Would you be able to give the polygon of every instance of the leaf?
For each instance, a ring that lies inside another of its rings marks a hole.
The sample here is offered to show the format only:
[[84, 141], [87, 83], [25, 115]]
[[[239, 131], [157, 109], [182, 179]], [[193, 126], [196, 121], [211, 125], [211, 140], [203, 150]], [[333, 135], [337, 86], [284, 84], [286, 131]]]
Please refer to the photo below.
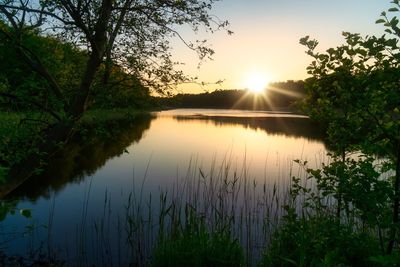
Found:
[[399, 9], [395, 7], [388, 9], [389, 12], [395, 12], [399, 11]]
[[20, 214], [26, 218], [30, 218], [32, 217], [31, 212], [31, 210], [27, 209], [21, 209], [20, 212]]
[[385, 20], [383, 19], [378, 19], [378, 21], [377, 19], [375, 23], [377, 24], [384, 23], [385, 23]]

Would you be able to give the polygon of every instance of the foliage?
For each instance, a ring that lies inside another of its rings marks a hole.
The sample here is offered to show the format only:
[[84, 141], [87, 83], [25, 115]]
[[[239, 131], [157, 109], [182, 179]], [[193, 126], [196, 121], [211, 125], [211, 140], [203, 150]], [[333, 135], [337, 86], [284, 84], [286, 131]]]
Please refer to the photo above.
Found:
[[4, 181], [8, 169], [14, 164], [19, 162], [26, 157], [27, 153], [28, 154], [37, 152], [37, 148], [33, 144], [41, 139], [40, 134], [42, 130], [43, 124], [47, 124], [50, 119], [43, 114], [33, 112], [29, 113], [0, 112], [0, 119], [2, 123], [0, 127], [0, 176], [1, 178], [3, 173], [3, 179], [0, 179], [0, 182]]
[[334, 217], [326, 216], [321, 216], [297, 217], [292, 209], [288, 208], [288, 215], [284, 216], [283, 224], [275, 234], [268, 250], [261, 260], [259, 266], [358, 266], [377, 266], [369, 260], [370, 255], [375, 255], [379, 249], [378, 243], [366, 233], [353, 231], [351, 227], [338, 224]]
[[[335, 158], [330, 164], [324, 165], [319, 169], [307, 169], [307, 162], [299, 162], [305, 169], [308, 174], [308, 181], [303, 184], [300, 179], [293, 177], [293, 183], [291, 189], [291, 204], [285, 206], [286, 214], [281, 225], [275, 234], [272, 242], [262, 260], [261, 266], [377, 266], [377, 259], [390, 261], [390, 257], [386, 258], [383, 235], [390, 227], [393, 193], [390, 181], [381, 176], [382, 172], [371, 157], [361, 157], [357, 160], [348, 158], [344, 162], [339, 158]], [[343, 205], [343, 211], [337, 219], [335, 205]], [[296, 207], [300, 206], [300, 211], [296, 214]], [[338, 201], [339, 196], [343, 198], [343, 202]]]
[[157, 267], [160, 266], [210, 266], [244, 266], [244, 254], [243, 249], [237, 240], [232, 239], [228, 231], [215, 231], [211, 232], [207, 230], [201, 218], [197, 217], [191, 217], [190, 221], [183, 230], [176, 232], [170, 236], [160, 236], [160, 240], [155, 249], [151, 266]]
[[[360, 156], [357, 160], [353, 158], [347, 158], [344, 162], [336, 156], [330, 164], [323, 164], [321, 169], [311, 169], [307, 168], [307, 162], [300, 163], [305, 168], [308, 175], [307, 179], [311, 182], [315, 181], [315, 190], [302, 186], [299, 179], [295, 179], [295, 177], [291, 192], [294, 199], [302, 194], [306, 201], [302, 204], [305, 212], [310, 208], [312, 213], [333, 215], [333, 211], [336, 205], [342, 205], [342, 212], [337, 220], [350, 223], [354, 226], [361, 224], [364, 229], [374, 229], [381, 233], [388, 229], [390, 225], [391, 216], [390, 212], [394, 194], [390, 179], [390, 175], [385, 175], [386, 169], [386, 163], [378, 164], [372, 157], [364, 156]], [[343, 201], [339, 202], [340, 197]]]
[[[125, 72], [122, 68], [115, 64], [111, 67], [107, 85], [104, 85], [100, 80], [96, 83], [93, 90], [93, 94], [91, 98], [93, 108], [108, 109], [123, 108], [144, 109], [152, 107], [149, 88], [143, 86], [138, 78]], [[103, 64], [98, 76], [98, 81], [104, 74], [104, 67]]]
[[[332, 146], [336, 153], [342, 154], [342, 161], [345, 161], [346, 152], [355, 151], [362, 151], [371, 155], [382, 155], [392, 161], [388, 165], [394, 173], [391, 186], [393, 193], [389, 195], [392, 201], [392, 222], [389, 233], [387, 250], [390, 254], [398, 237], [398, 231], [400, 207], [400, 100], [399, 88], [400, 84], [400, 47], [398, 43], [400, 38], [399, 21], [395, 15], [391, 17], [385, 12], [381, 12], [382, 18], [376, 23], [383, 23], [391, 37], [384, 35], [380, 37], [372, 36], [363, 37], [359, 34], [343, 32], [346, 43], [335, 48], [330, 48], [324, 53], [317, 52], [316, 48], [318, 44], [317, 40], [312, 40], [307, 36], [301, 39], [300, 43], [307, 47], [307, 54], [314, 58], [307, 70], [313, 76], [306, 81], [308, 95], [304, 104], [305, 109], [311, 117], [321, 122], [325, 125]], [[398, 0], [392, 1], [394, 7], [388, 10], [388, 13], [398, 12], [400, 5]], [[339, 191], [346, 187], [346, 178], [338, 186]], [[337, 214], [340, 218], [340, 207]], [[338, 198], [340, 204], [342, 198]]]
[[[314, 76], [306, 81], [306, 86], [308, 93], [305, 105], [308, 114], [314, 118], [325, 123], [332, 143], [339, 143], [342, 148], [348, 146], [362, 143], [359, 141], [377, 141], [376, 145], [372, 142], [362, 148], [370, 151], [374, 149], [393, 155], [396, 151], [397, 133], [399, 129], [399, 120], [397, 115], [400, 101], [398, 91], [400, 73], [399, 68], [400, 53], [396, 38], [388, 39], [384, 36], [378, 38], [374, 36], [362, 38], [359, 34], [343, 33], [347, 44], [338, 47], [328, 49], [326, 53], [319, 53], [314, 51], [318, 42], [307, 37], [301, 39], [301, 43], [309, 48], [307, 53], [315, 59], [308, 68], [308, 72]], [[368, 140], [361, 137], [370, 137]]]
[[[42, 112], [48, 110], [58, 110], [57, 101], [49, 92], [49, 84], [44, 80], [26, 64], [12, 44], [3, 41], [0, 47], [0, 69], [3, 76], [3, 81], [0, 85], [0, 100], [3, 108], [13, 111], [33, 111]], [[52, 75], [59, 82], [61, 90], [64, 94], [68, 102], [71, 102], [74, 92], [79, 85], [80, 75], [83, 71], [87, 56], [84, 51], [60, 40], [53, 38], [41, 36], [34, 32], [27, 32], [20, 37], [25, 47], [37, 54], [41, 55], [42, 60], [42, 64], [50, 70]], [[142, 108], [149, 105], [149, 92], [148, 88], [144, 87], [137, 78], [125, 72], [118, 65], [114, 64], [110, 72], [108, 84], [104, 85], [101, 81], [104, 71], [104, 64], [96, 77], [90, 102], [92, 106], [104, 108], [112, 108], [116, 107], [123, 108]], [[22, 75], [25, 79], [20, 79]]]
[[[15, 48], [15, 44], [8, 41], [5, 35], [0, 33], [1, 44], [0, 47], [0, 68], [4, 82], [8, 87], [1, 90], [3, 106], [15, 111], [34, 110], [44, 111], [49, 110], [59, 110], [61, 105], [51, 93], [50, 84], [37, 73], [31, 67], [24, 59], [23, 55]], [[26, 30], [19, 33], [19, 39], [21, 43], [25, 48], [41, 57], [41, 64], [49, 69], [49, 73], [57, 80], [63, 93], [67, 99], [71, 97], [74, 91], [79, 84], [80, 75], [87, 57], [84, 52], [69, 44], [62, 42], [55, 38], [40, 36], [38, 32]], [[11, 34], [18, 34], [14, 31], [7, 27]]]

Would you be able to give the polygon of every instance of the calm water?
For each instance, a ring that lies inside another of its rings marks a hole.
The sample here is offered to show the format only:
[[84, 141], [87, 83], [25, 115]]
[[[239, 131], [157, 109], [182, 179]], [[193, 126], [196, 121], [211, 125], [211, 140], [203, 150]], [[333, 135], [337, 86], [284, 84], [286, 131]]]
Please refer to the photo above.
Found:
[[[30, 180], [9, 195], [8, 199], [18, 199], [17, 207], [32, 210], [32, 219], [26, 219], [19, 215], [9, 215], [1, 224], [2, 240], [0, 244], [11, 252], [25, 253], [30, 249], [43, 244], [44, 251], [49, 248], [58, 255], [71, 261], [78, 260], [81, 246], [96, 246], [99, 242], [98, 231], [108, 232], [109, 236], [102, 249], [106, 253], [126, 244], [123, 234], [114, 233], [117, 228], [124, 228], [124, 224], [119, 221], [126, 212], [129, 195], [133, 191], [136, 199], [143, 199], [142, 205], [147, 207], [155, 203], [153, 208], [157, 209], [160, 192], [173, 192], [190, 176], [199, 176], [200, 171], [206, 177], [227, 167], [232, 175], [236, 173], [243, 174], [254, 184], [276, 185], [285, 189], [297, 167], [292, 163], [294, 159], [308, 160], [312, 166], [320, 165], [326, 152], [320, 133], [305, 117], [286, 113], [251, 112], [228, 110], [206, 110], [182, 109], [155, 113], [153, 117], [137, 118], [135, 126], [122, 126], [111, 135], [104, 134], [75, 140], [59, 158], [53, 162], [45, 174]], [[89, 250], [86, 256], [99, 260], [99, 251]], [[31, 231], [29, 235], [22, 237], [19, 233]], [[148, 201], [151, 194], [153, 202]], [[112, 261], [117, 261], [115, 255]]]

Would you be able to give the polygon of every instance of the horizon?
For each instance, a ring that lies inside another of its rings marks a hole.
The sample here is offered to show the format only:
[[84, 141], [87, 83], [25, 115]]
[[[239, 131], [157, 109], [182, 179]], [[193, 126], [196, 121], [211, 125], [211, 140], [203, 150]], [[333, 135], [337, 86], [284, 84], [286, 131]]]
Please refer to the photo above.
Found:
[[[221, 30], [213, 34], [200, 32], [196, 35], [184, 28], [179, 29], [183, 37], [190, 41], [197, 39], [208, 39], [210, 45], [215, 51], [213, 59], [202, 63], [199, 69], [197, 56], [177, 40], [172, 40], [173, 54], [175, 60], [184, 63], [181, 69], [189, 75], [198, 78], [199, 83], [178, 85], [175, 93], [191, 93], [195, 94], [229, 88], [245, 89], [251, 87], [254, 80], [258, 81], [256, 87], [260, 87], [262, 83], [267, 84], [272, 81], [303, 80], [307, 78], [306, 68], [312, 60], [305, 53], [305, 48], [299, 44], [299, 39], [307, 35], [319, 41], [318, 51], [324, 51], [329, 48], [338, 46], [344, 42], [341, 33], [345, 31], [359, 33], [363, 36], [368, 35], [384, 35], [384, 27], [374, 24], [382, 12], [391, 6], [390, 1], [381, 1], [371, 0], [367, 1], [357, 0], [350, 1], [340, 0], [334, 2], [314, 0], [291, 2], [287, 1], [283, 2], [255, 0], [244, 1], [240, 0], [218, 1], [210, 12], [222, 20], [228, 20], [230, 24], [229, 29], [233, 31], [233, 36]], [[214, 83], [220, 80], [224, 80], [222, 84]]]
[[175, 94], [169, 95], [151, 95], [154, 97], [159, 97], [163, 98], [163, 97], [167, 98], [182, 94], [196, 95], [205, 94], [210, 94], [219, 91], [247, 91], [247, 93], [252, 94], [256, 94], [254, 95], [266, 93], [270, 88], [275, 87], [273, 84], [278, 84], [283, 83], [283, 84], [292, 82], [296, 83], [297, 82], [303, 82], [306, 80], [304, 79], [297, 79], [299, 80], [287, 79], [289, 80], [281, 81], [283, 80], [275, 81], [271, 81], [260, 91], [255, 91], [255, 92], [249, 88], [222, 88], [216, 87], [215, 89], [200, 91], [191, 92], [177, 91], [173, 93]]

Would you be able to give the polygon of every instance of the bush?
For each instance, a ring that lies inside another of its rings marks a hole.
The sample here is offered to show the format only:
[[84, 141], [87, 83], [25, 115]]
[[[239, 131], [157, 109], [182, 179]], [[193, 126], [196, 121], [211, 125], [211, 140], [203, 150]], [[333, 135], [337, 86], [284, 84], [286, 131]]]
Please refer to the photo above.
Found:
[[356, 231], [349, 226], [339, 224], [337, 220], [329, 216], [311, 216], [307, 218], [298, 218], [290, 208], [288, 214], [285, 218], [283, 224], [276, 233], [270, 246], [261, 261], [260, 266], [364, 266], [377, 266], [371, 262], [369, 258], [373, 255], [379, 254], [379, 245], [376, 240], [366, 233]]

